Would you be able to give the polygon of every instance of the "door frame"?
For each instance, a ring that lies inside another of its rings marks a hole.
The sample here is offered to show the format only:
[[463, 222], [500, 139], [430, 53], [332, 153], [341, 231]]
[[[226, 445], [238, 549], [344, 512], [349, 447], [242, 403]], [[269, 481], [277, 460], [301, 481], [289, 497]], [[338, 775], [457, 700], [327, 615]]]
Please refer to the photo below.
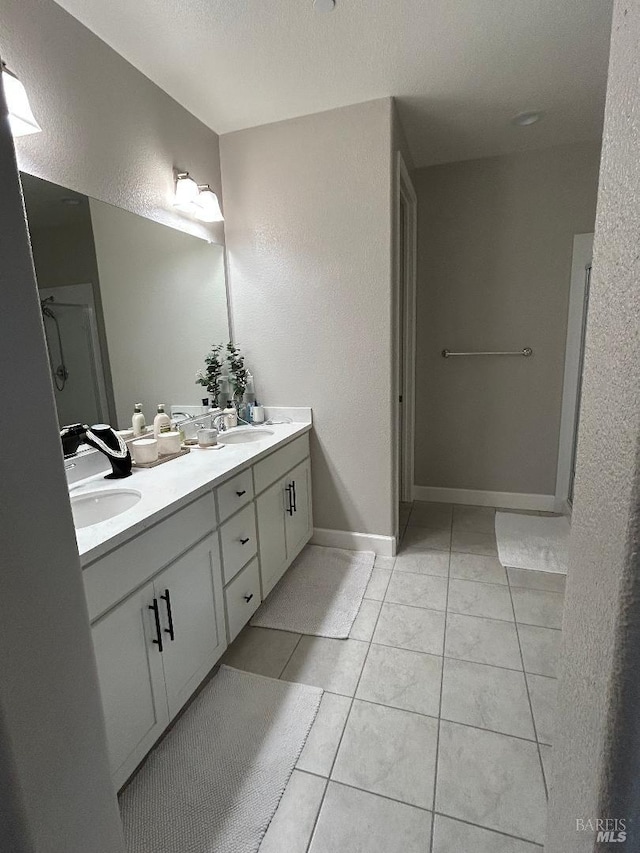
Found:
[[[417, 196], [407, 167], [402, 155], [398, 150], [394, 173], [394, 216], [393, 228], [394, 246], [393, 269], [394, 295], [393, 299], [394, 317], [394, 341], [393, 352], [394, 374], [393, 412], [394, 456], [394, 479], [392, 492], [394, 499], [394, 529], [397, 536], [399, 529], [399, 501], [412, 501], [413, 494], [415, 395], [416, 315], [417, 241]], [[400, 211], [402, 202], [406, 203], [407, 219], [405, 226], [405, 244], [401, 245]], [[401, 317], [401, 291], [402, 255], [403, 249], [405, 275], [404, 311]], [[401, 429], [399, 395], [403, 398], [403, 423]], [[401, 386], [401, 361], [403, 366], [404, 381]], [[400, 471], [400, 450], [401, 446], [403, 463]], [[400, 343], [401, 339], [405, 342], [402, 353]], [[405, 334], [401, 337], [401, 323]]]
[[574, 437], [576, 427], [578, 390], [580, 382], [579, 372], [581, 343], [585, 309], [586, 271], [592, 261], [594, 233], [574, 234], [571, 274], [564, 374], [556, 485], [555, 494], [557, 511], [571, 512], [571, 506], [568, 501]]

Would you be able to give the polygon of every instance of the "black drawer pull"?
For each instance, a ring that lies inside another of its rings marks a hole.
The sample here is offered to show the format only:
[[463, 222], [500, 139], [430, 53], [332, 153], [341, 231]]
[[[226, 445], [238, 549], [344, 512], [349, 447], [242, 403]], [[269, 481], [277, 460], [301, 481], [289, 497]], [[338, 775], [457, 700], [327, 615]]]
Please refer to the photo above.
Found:
[[248, 537], [246, 538], [242, 538], [239, 540], [242, 545], [247, 544], [250, 540], [250, 538]]
[[157, 599], [153, 598], [153, 604], [148, 606], [150, 610], [154, 611], [154, 616], [156, 631], [156, 639], [152, 640], [152, 643], [157, 645], [160, 653], [163, 653], [163, 646], [158, 603]]
[[290, 484], [285, 487], [285, 491], [287, 492], [288, 504], [286, 508], [286, 512], [292, 517], [294, 511], [293, 496], [293, 489]]
[[297, 502], [296, 487], [296, 483], [294, 479], [292, 482], [292, 502], [293, 512], [297, 512]]
[[252, 592], [251, 594], [243, 596], [246, 602], [249, 603], [252, 599], [254, 597]]
[[167, 615], [169, 627], [163, 631], [168, 634], [169, 634], [171, 641], [175, 640], [173, 620], [172, 617], [172, 613], [170, 595], [169, 589], [166, 589], [164, 594], [160, 596], [166, 603]]
[[241, 490], [243, 491], [236, 491], [236, 493], [238, 497], [242, 497], [245, 493], [246, 495], [246, 490]]

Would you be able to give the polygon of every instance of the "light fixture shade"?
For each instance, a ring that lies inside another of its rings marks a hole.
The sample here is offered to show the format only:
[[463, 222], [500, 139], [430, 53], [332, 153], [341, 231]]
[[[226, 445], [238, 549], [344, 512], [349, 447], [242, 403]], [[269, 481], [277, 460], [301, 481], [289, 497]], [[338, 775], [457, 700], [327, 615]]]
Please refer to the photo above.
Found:
[[199, 190], [196, 181], [189, 176], [189, 173], [179, 173], [176, 178], [176, 185], [174, 201], [173, 203], [175, 207], [184, 212], [190, 213], [194, 213], [194, 204], [198, 197]]
[[195, 215], [200, 221], [207, 222], [219, 222], [224, 221], [224, 219], [216, 193], [212, 191], [210, 187], [208, 185], [200, 187], [198, 196], [195, 202]]
[[2, 78], [9, 115], [9, 120], [13, 138], [41, 132], [41, 128], [38, 124], [31, 109], [25, 87], [17, 77], [3, 65], [2, 70]]

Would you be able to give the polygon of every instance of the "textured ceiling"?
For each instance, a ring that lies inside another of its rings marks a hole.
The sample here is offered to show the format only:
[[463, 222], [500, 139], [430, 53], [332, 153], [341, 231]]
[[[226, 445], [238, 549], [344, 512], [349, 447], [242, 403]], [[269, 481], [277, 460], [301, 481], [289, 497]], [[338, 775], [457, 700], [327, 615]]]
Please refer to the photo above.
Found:
[[[611, 0], [338, 0], [334, 13], [316, 14], [310, 0], [188, 0], [56, 0], [65, 8], [173, 97], [219, 134], [390, 95], [397, 97], [403, 123], [416, 166], [599, 138], [602, 128], [611, 14]], [[527, 129], [510, 125], [512, 115], [525, 110], [543, 110], [545, 120]]]

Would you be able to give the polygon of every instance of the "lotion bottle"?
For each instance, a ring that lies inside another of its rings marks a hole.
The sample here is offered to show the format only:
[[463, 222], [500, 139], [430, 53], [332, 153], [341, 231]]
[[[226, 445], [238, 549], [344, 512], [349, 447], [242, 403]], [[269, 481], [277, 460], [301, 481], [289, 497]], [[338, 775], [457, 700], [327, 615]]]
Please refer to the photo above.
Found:
[[165, 412], [165, 404], [163, 403], [158, 405], [157, 413], [154, 419], [153, 429], [155, 439], [163, 432], [170, 431], [171, 427], [170, 417]]
[[142, 403], [136, 403], [134, 407], [134, 413], [132, 417], [132, 427], [134, 436], [137, 437], [144, 435], [146, 431], [146, 420], [142, 410]]
[[237, 413], [232, 401], [227, 401], [227, 407], [223, 411], [225, 423], [227, 429], [233, 428], [237, 426]]

